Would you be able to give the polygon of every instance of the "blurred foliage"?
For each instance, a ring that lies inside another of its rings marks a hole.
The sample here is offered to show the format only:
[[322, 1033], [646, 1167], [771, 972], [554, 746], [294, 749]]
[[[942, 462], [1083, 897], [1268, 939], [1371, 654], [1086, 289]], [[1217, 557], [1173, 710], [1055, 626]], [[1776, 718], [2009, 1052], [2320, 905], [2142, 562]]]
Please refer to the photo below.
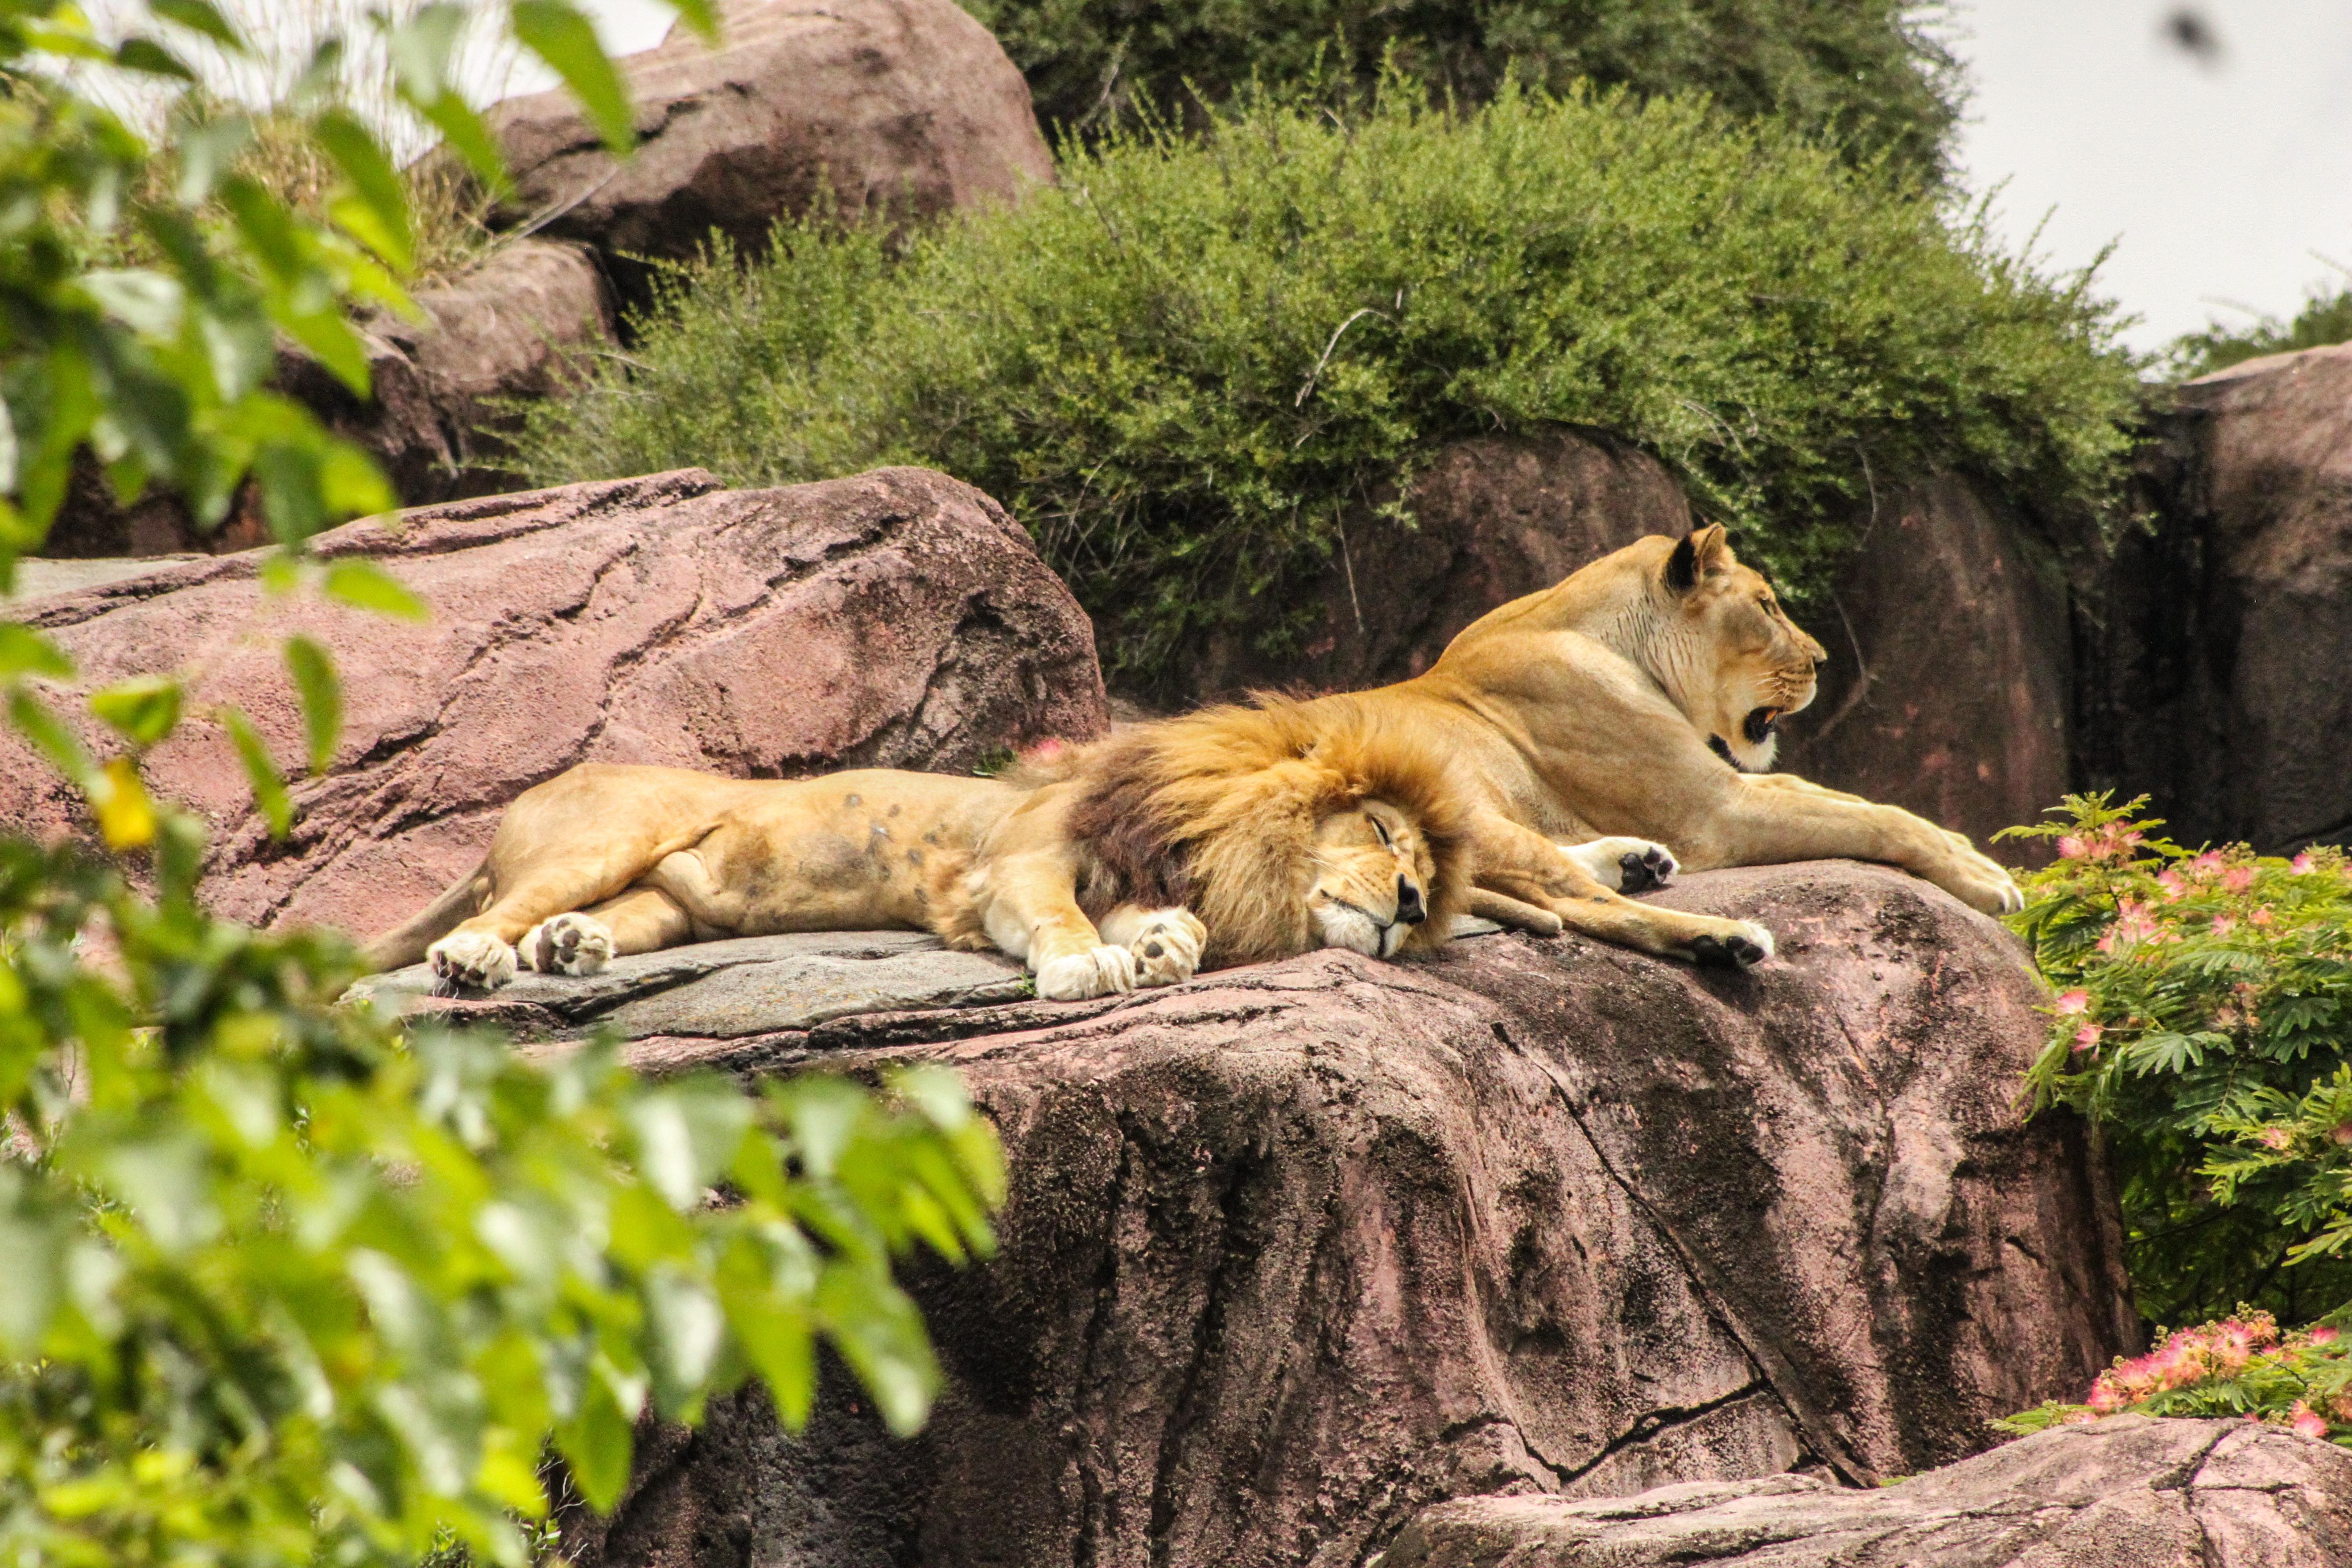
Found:
[[532, 415], [522, 461], [542, 483], [704, 465], [737, 485], [803, 481], [898, 460], [941, 467], [1009, 505], [1096, 619], [1108, 665], [1130, 689], [1151, 684], [1206, 633], [1239, 630], [1277, 657], [1305, 632], [1302, 585], [1327, 563], [1343, 531], [1411, 526], [1393, 496], [1445, 439], [1571, 423], [1607, 427], [1665, 458], [1704, 514], [1739, 526], [1742, 549], [1801, 604], [1895, 482], [1944, 465], [1974, 473], [2070, 539], [2095, 532], [2127, 444], [2137, 381], [2084, 275], [2048, 278], [1932, 201], [1776, 128], [1738, 125], [1698, 101], [1507, 91], [1476, 113], [1440, 113], [1397, 86], [1358, 120], [1259, 100], [1233, 111], [1198, 138], [1146, 127], [1066, 153], [1056, 189], [906, 237], [838, 227], [824, 212], [778, 231], [771, 255], [746, 267], [730, 253], [672, 272], [625, 363]]
[[977, 0], [971, 11], [994, 32], [1028, 79], [1040, 117], [1051, 127], [1093, 134], [1153, 110], [1199, 120], [1254, 85], [1282, 91], [1311, 84], [1349, 96], [1373, 89], [1386, 68], [1423, 81], [1439, 99], [1466, 107], [1492, 100], [1508, 77], [1559, 93], [1584, 81], [1648, 95], [1706, 93], [1734, 115], [1771, 116], [1929, 183], [1942, 179], [1962, 96], [1959, 67], [1939, 37], [1945, 9], [1893, 0]]
[[2274, 318], [2263, 318], [2248, 328], [2230, 329], [2218, 324], [2178, 339], [2168, 351], [2168, 368], [2180, 380], [2204, 375], [2257, 357], [2352, 342], [2352, 286], [2334, 291], [2315, 291], [2293, 321], [2283, 322]]
[[[89, 691], [54, 642], [0, 618], [0, 700], [21, 738], [9, 765], [51, 765], [80, 791], [99, 848], [0, 841], [0, 1556], [39, 1564], [410, 1564], [432, 1551], [517, 1564], [542, 1542], [541, 1462], [551, 1451], [591, 1506], [609, 1507], [627, 1478], [635, 1422], [646, 1409], [692, 1420], [714, 1394], [756, 1379], [789, 1424], [806, 1416], [819, 1342], [832, 1346], [898, 1431], [921, 1422], [937, 1377], [919, 1315], [890, 1279], [891, 1260], [920, 1246], [955, 1261], [985, 1250], [1003, 1178], [994, 1138], [949, 1077], [911, 1073], [884, 1095], [820, 1077], [768, 1085], [756, 1096], [715, 1078], [645, 1082], [594, 1046], [525, 1060], [494, 1037], [392, 1024], [335, 1000], [356, 973], [353, 951], [325, 932], [260, 933], [207, 916], [197, 898], [202, 828], [142, 784], [142, 758], [193, 716], [227, 733], [274, 833], [289, 826], [290, 794], [257, 727], [231, 706], [193, 712], [182, 681], [163, 671]], [[345, 314], [356, 300], [398, 308], [419, 241], [405, 184], [372, 127], [337, 98], [333, 38], [262, 136], [309, 136], [310, 205], [254, 172], [255, 120], [186, 92], [196, 78], [170, 39], [241, 50], [237, 31], [205, 0], [152, 0], [150, 34], [108, 44], [56, 0], [0, 1], [0, 589], [46, 532], [85, 444], [126, 500], [152, 480], [213, 521], [248, 483], [280, 545], [259, 574], [273, 595], [309, 589], [384, 614], [424, 613], [396, 581], [363, 559], [310, 560], [313, 532], [392, 500], [370, 459], [267, 385], [276, 333], [290, 335], [364, 395], [367, 366]], [[450, 71], [466, 13], [434, 4], [379, 21], [404, 100], [493, 184], [503, 170]], [[584, 16], [562, 0], [519, 0], [508, 13], [516, 38], [572, 84], [617, 153], [629, 151], [627, 103]], [[342, 694], [326, 649], [298, 636], [284, 644], [314, 772], [332, 754]], [[171, 160], [74, 80], [77, 64], [147, 76], [180, 96], [166, 114]]]
[[2289, 859], [2258, 857], [2242, 846], [2191, 851], [2157, 836], [2160, 824], [2102, 795], [2070, 797], [2049, 823], [2009, 834], [2053, 841], [2059, 858], [2026, 879], [2028, 905], [2011, 922], [2031, 942], [2037, 965], [2055, 990], [2050, 1040], [2029, 1077], [2037, 1105], [2072, 1105], [2104, 1128], [2119, 1173], [2129, 1269], [2143, 1312], [2158, 1321], [2198, 1321], [2245, 1302], [2301, 1322], [2352, 1307], [2352, 873], [2340, 848], [2315, 848]]

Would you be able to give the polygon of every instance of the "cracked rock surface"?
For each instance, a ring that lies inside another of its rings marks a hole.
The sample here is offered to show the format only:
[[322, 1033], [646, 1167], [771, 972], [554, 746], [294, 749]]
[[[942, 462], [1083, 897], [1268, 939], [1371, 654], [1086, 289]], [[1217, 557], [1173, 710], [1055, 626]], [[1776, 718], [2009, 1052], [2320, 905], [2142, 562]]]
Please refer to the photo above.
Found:
[[1793, 1475], [1742, 1483], [1677, 1485], [1623, 1499], [1582, 1501], [1533, 1495], [1471, 1499], [1435, 1505], [1416, 1518], [1379, 1561], [1379, 1568], [1652, 1568], [1700, 1562], [1790, 1568], [2337, 1568], [2352, 1560], [2352, 1452], [2276, 1427], [2231, 1421], [2118, 1416], [2086, 1426], [2053, 1429], [1892, 1487], [1858, 1491]]
[[[730, 492], [699, 469], [459, 502], [341, 527], [312, 542], [320, 557], [370, 556], [394, 572], [433, 609], [426, 624], [396, 621], [302, 595], [272, 600], [257, 579], [263, 552], [192, 560], [10, 607], [68, 651], [86, 689], [165, 671], [193, 676], [188, 721], [145, 760], [150, 787], [188, 804], [214, 825], [206, 894], [219, 913], [250, 923], [329, 922], [367, 937], [404, 919], [479, 860], [502, 808], [521, 790], [582, 761], [656, 763], [772, 778], [867, 765], [965, 771], [998, 747], [1096, 734], [1107, 721], [1089, 620], [1008, 516], [980, 491], [929, 469], [894, 468], [814, 485]], [[269, 840], [230, 742], [205, 708], [232, 701], [249, 714], [283, 767], [304, 755], [302, 719], [277, 644], [293, 630], [316, 637], [335, 658], [345, 696], [341, 738], [323, 776], [292, 783], [297, 818], [289, 839]], [[0, 736], [0, 820], [38, 835], [82, 830], [79, 799], [12, 736]], [[88, 711], [74, 690], [57, 690], [60, 711]]]
[[1330, 951], [1125, 998], [850, 1017], [762, 1038], [641, 1040], [650, 1066], [709, 1062], [754, 1073], [813, 1062], [860, 1071], [919, 1058], [956, 1065], [1004, 1137], [1013, 1185], [992, 1263], [916, 1279], [948, 1378], [932, 1426], [910, 1444], [887, 1440], [845, 1381], [835, 1379], [807, 1434], [787, 1439], [756, 1395], [719, 1402], [703, 1430], [649, 1433], [633, 1488], [610, 1521], [570, 1521], [565, 1549], [581, 1563], [691, 1565], [1149, 1564], [1184, 1568], [1361, 1564], [1433, 1503], [1507, 1490], [1574, 1500], [1799, 1471], [1864, 1483], [1963, 1458], [1985, 1445], [1984, 1419], [2081, 1389], [2131, 1339], [2112, 1212], [2077, 1122], [2060, 1113], [2021, 1122], [2013, 1094], [2046, 1022], [2013, 938], [1928, 885], [1884, 868], [1820, 863], [1692, 876], [1656, 897], [1681, 908], [1760, 918], [1779, 935], [1780, 957], [1743, 976], [1696, 970], [1578, 940], [1491, 934], [1405, 964]]

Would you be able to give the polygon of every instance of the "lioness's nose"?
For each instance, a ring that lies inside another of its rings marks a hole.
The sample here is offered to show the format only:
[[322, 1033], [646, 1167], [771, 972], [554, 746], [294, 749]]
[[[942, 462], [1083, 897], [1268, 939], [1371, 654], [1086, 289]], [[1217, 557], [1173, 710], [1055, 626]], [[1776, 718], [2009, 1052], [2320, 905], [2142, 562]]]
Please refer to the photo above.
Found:
[[1397, 918], [1404, 923], [1417, 925], [1426, 919], [1426, 910], [1421, 892], [1401, 874], [1398, 880]]

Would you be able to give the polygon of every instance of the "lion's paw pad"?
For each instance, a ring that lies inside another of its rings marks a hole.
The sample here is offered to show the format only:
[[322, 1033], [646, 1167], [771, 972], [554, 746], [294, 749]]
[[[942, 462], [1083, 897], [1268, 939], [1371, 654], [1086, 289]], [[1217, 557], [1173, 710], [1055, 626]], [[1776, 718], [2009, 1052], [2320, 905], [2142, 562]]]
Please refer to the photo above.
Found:
[[575, 911], [555, 916], [533, 928], [518, 945], [521, 965], [539, 973], [584, 976], [600, 973], [614, 955], [614, 937], [608, 926], [593, 917]]
[[438, 940], [426, 950], [425, 961], [439, 984], [450, 987], [488, 991], [503, 987], [513, 980], [518, 969], [518, 955], [513, 948], [488, 933], [458, 931]]
[[1621, 878], [1619, 891], [1629, 896], [1665, 886], [1678, 868], [1677, 862], [1663, 846], [1651, 844], [1639, 850], [1627, 849], [1618, 857]]
[[1138, 985], [1147, 987], [1171, 984], [1190, 979], [1197, 970], [1205, 947], [1206, 926], [1187, 909], [1158, 910], [1148, 916], [1128, 945], [1136, 959]]
[[1663, 887], [1680, 867], [1666, 847], [1650, 840], [1623, 836], [1613, 836], [1559, 847], [1600, 884], [1627, 896]]
[[1125, 947], [1097, 946], [1084, 953], [1072, 954], [1049, 961], [1036, 971], [1035, 987], [1039, 997], [1055, 1000], [1084, 1000], [1109, 994], [1131, 992], [1137, 985], [1136, 956]]
[[1754, 922], [1741, 922], [1739, 928], [1721, 935], [1706, 934], [1695, 938], [1690, 944], [1691, 959], [1702, 968], [1729, 968], [1745, 970], [1773, 956], [1775, 945], [1770, 931]]

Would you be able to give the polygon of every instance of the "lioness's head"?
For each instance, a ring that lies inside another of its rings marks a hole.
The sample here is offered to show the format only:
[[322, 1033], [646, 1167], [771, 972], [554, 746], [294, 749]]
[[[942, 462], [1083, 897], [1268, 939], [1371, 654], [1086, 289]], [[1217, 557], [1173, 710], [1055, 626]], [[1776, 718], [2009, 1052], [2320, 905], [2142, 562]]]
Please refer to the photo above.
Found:
[[1721, 525], [1710, 525], [1675, 542], [1654, 537], [1635, 547], [1654, 557], [1651, 596], [1663, 611], [1663, 621], [1648, 642], [1646, 662], [1685, 712], [1737, 766], [1764, 772], [1773, 764], [1780, 720], [1808, 706], [1816, 695], [1816, 668], [1827, 656], [1823, 647], [1791, 622], [1764, 577], [1736, 560]]
[[1089, 862], [1081, 903], [1187, 904], [1208, 927], [1208, 965], [1263, 961], [1332, 945], [1379, 957], [1443, 944], [1470, 893], [1466, 817], [1444, 759], [1381, 723], [1360, 705], [1340, 697], [1307, 703], [1260, 695], [1251, 706], [1223, 706], [1132, 727], [1076, 754], [1059, 772], [1088, 782], [1069, 819], [1071, 837]]

